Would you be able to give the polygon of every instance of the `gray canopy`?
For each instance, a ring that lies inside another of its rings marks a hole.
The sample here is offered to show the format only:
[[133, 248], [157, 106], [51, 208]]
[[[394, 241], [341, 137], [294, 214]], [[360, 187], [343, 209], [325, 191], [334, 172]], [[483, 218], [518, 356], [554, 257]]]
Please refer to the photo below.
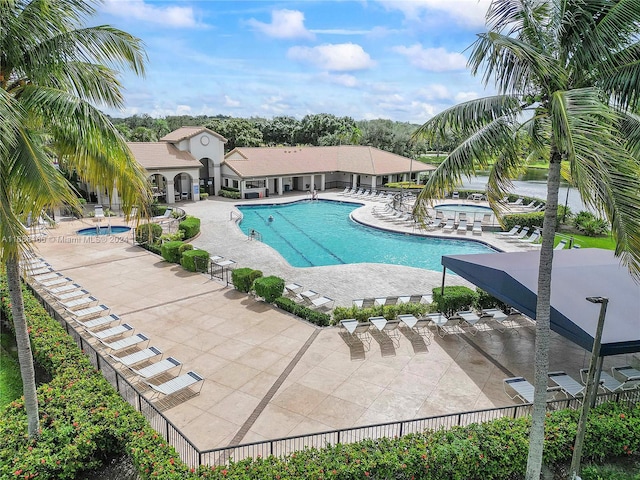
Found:
[[[592, 347], [600, 309], [599, 305], [586, 301], [586, 296], [605, 297], [609, 298], [600, 354], [604, 356], [636, 352], [640, 351], [640, 288], [611, 250], [590, 249], [568, 249], [555, 251], [553, 261], [551, 303], [551, 328], [559, 334], [590, 351]], [[502, 301], [534, 319], [536, 315], [537, 285], [540, 252], [536, 251], [466, 255], [442, 256], [442, 265]]]

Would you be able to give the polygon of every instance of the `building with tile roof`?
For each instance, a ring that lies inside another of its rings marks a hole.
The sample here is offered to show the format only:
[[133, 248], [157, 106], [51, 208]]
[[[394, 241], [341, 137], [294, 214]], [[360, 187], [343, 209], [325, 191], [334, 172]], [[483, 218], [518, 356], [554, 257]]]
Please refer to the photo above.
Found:
[[[166, 135], [157, 142], [129, 142], [128, 146], [137, 160], [147, 171], [154, 196], [160, 201], [171, 204], [177, 201], [199, 200], [201, 192], [216, 196], [222, 188], [238, 189], [242, 199], [284, 194], [288, 191], [321, 191], [331, 188], [357, 187], [375, 189], [389, 182], [405, 181], [436, 168], [417, 161], [372, 147], [351, 145], [319, 147], [308, 146], [296, 147], [237, 147], [225, 155], [224, 146], [227, 140], [216, 132], [203, 127], [188, 126], [180, 128]], [[113, 194], [110, 202], [105, 200], [106, 196], [97, 192], [98, 203], [117, 203], [117, 193]]]

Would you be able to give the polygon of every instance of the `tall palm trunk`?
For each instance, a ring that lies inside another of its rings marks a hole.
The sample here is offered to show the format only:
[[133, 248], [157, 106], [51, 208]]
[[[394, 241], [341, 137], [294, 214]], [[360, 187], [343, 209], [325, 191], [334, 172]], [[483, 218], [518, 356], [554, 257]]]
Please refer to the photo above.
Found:
[[551, 280], [554, 240], [556, 229], [560, 175], [561, 156], [556, 147], [552, 145], [547, 185], [547, 198], [542, 232], [543, 240], [540, 254], [537, 303], [536, 309], [535, 366], [534, 382], [535, 390], [531, 429], [529, 439], [529, 448], [526, 475], [526, 480], [539, 480], [541, 475], [544, 440], [544, 425], [546, 414], [546, 408], [549, 362], [550, 330], [550, 310]]
[[12, 318], [15, 331], [21, 375], [22, 379], [28, 425], [28, 431], [29, 437], [36, 437], [39, 433], [39, 414], [36, 389], [34, 365], [25, 314], [21, 284], [19, 260], [17, 256], [10, 256], [6, 261], [6, 272], [10, 298]]

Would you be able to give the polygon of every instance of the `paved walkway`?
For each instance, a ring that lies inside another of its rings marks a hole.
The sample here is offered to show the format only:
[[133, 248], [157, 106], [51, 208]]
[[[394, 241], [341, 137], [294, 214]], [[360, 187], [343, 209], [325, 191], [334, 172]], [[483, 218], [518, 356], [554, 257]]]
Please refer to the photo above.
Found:
[[[194, 370], [205, 378], [201, 394], [165, 411], [166, 415], [200, 449], [339, 428], [506, 405], [512, 403], [503, 391], [502, 379], [515, 374], [533, 378], [533, 331], [528, 324], [505, 334], [494, 332], [468, 336], [436, 337], [430, 344], [409, 334], [402, 334], [396, 347], [377, 335], [368, 351], [347, 345], [336, 327], [320, 329], [202, 275], [188, 272], [116, 236], [103, 238], [76, 236], [75, 231], [91, 222], [62, 222], [39, 246], [39, 252], [57, 270], [72, 278], [151, 340], [150, 344], [183, 362], [183, 371]], [[366, 265], [297, 269], [286, 266], [277, 254], [258, 242], [248, 242], [229, 218], [234, 203], [212, 200], [185, 206], [187, 211], [202, 218], [203, 234], [193, 243], [238, 261], [240, 265], [259, 267], [266, 273], [280, 275], [348, 303], [356, 297], [428, 291], [441, 283], [441, 273], [403, 267]], [[587, 352], [553, 334], [551, 368], [577, 375], [579, 369], [588, 366]], [[606, 359], [605, 367], [629, 363], [628, 357]], [[446, 282], [456, 284], [456, 276]]]

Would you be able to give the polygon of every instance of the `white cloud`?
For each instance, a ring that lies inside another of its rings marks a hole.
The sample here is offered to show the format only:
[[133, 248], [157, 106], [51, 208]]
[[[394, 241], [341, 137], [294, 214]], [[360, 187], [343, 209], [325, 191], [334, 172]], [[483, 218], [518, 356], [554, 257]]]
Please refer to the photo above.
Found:
[[326, 44], [314, 47], [302, 47], [298, 46], [290, 48], [287, 54], [288, 58], [297, 61], [314, 65], [321, 69], [329, 71], [353, 71], [369, 69], [375, 65], [369, 54], [365, 52], [361, 46], [353, 43], [346, 43], [344, 44]]
[[241, 104], [241, 102], [233, 99], [227, 95], [224, 95], [224, 106], [229, 107], [239, 107]]
[[458, 92], [454, 97], [456, 103], [460, 103], [476, 99], [480, 97], [480, 95], [476, 92]]
[[277, 96], [271, 96], [265, 99], [264, 103], [262, 103], [260, 107], [263, 112], [275, 115], [286, 113], [291, 111], [291, 105], [285, 101], [284, 97], [276, 95]]
[[192, 110], [191, 106], [187, 105], [177, 105], [176, 108], [176, 115], [187, 115], [191, 114]]
[[414, 21], [422, 21], [427, 19], [435, 13], [440, 12], [445, 14], [453, 21], [461, 25], [472, 27], [484, 26], [486, 13], [492, 0], [408, 0], [404, 1], [390, 0], [379, 0], [388, 10], [398, 10], [402, 12], [407, 20]]
[[426, 71], [440, 72], [462, 70], [466, 69], [467, 60], [465, 56], [459, 53], [446, 51], [444, 48], [424, 48], [419, 44], [415, 44], [408, 47], [404, 46], [397, 46], [392, 48], [392, 50], [406, 57], [413, 66]]
[[148, 4], [143, 0], [105, 0], [101, 10], [107, 13], [130, 20], [135, 20], [162, 25], [171, 28], [186, 28], [199, 27], [204, 26], [195, 19], [194, 11], [192, 7], [177, 6], [157, 6]]
[[427, 100], [451, 100], [452, 96], [448, 87], [444, 85], [438, 84], [432, 84], [420, 89], [416, 94], [421, 98]]
[[249, 25], [258, 31], [270, 37], [285, 39], [295, 39], [299, 38], [306, 39], [313, 39], [314, 35], [304, 27], [304, 14], [299, 11], [283, 9], [272, 11], [272, 16], [271, 23], [264, 23], [252, 18], [246, 22]]
[[323, 72], [320, 76], [321, 79], [326, 82], [352, 88], [357, 86], [358, 82], [355, 76], [348, 74], [334, 74]]

